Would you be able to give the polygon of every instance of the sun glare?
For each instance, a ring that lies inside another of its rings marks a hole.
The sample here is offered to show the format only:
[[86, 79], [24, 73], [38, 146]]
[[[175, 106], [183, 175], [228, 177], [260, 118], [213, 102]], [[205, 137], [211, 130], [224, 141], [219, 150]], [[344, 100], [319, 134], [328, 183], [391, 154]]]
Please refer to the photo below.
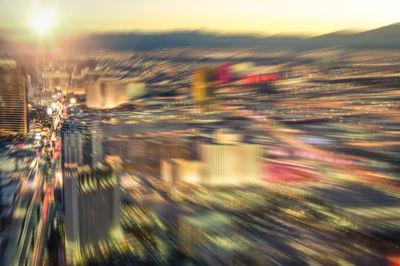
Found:
[[54, 25], [54, 15], [52, 12], [46, 11], [42, 11], [37, 13], [33, 16], [32, 24], [34, 28], [38, 34], [43, 35], [47, 33]]

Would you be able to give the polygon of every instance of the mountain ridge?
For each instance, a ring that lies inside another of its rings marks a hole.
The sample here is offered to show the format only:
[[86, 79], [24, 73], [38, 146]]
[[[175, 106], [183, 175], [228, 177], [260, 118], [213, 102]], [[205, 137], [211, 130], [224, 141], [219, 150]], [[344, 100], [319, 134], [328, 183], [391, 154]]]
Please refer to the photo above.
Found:
[[[79, 49], [83, 50], [92, 49], [105, 49], [122, 51], [131, 50], [147, 50], [190, 47], [195, 48], [224, 48], [247, 47], [276, 48], [282, 49], [303, 50], [326, 48], [381, 49], [400, 49], [400, 22], [382, 27], [362, 32], [339, 31], [312, 37], [306, 37], [298, 35], [275, 35], [267, 37], [249, 34], [219, 34], [197, 30], [189, 31], [177, 31], [160, 33], [128, 32], [92, 33], [73, 38], [65, 38], [58, 43], [60, 47], [66, 49]], [[0, 43], [4, 47], [8, 40], [0, 37]], [[14, 43], [14, 45], [19, 42], [14, 41], [8, 43]]]

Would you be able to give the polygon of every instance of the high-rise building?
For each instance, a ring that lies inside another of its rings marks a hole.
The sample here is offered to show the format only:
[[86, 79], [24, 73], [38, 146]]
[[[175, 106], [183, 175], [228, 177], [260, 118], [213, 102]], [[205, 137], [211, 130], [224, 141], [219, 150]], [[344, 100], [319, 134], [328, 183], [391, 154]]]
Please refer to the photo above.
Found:
[[93, 254], [100, 254], [102, 251], [102, 246], [104, 242], [121, 237], [120, 224], [119, 226], [120, 208], [119, 177], [116, 170], [104, 163], [102, 145], [102, 135], [101, 126], [94, 122], [85, 121], [77, 119], [69, 119], [63, 123], [61, 133], [63, 154], [62, 159], [64, 200], [66, 239], [66, 247], [68, 264], [73, 264], [78, 263], [84, 255], [90, 250]]
[[64, 121], [61, 132], [63, 153], [62, 160], [62, 164], [74, 163], [80, 166], [87, 165], [94, 166], [104, 161], [103, 154], [102, 131], [99, 123], [69, 119], [69, 120]]
[[217, 73], [216, 68], [212, 67], [199, 67], [194, 70], [193, 74], [192, 89], [192, 93], [193, 97], [196, 102], [202, 102], [206, 101], [210, 99], [214, 96], [216, 85]]
[[81, 256], [89, 250], [94, 250], [94, 254], [102, 254], [101, 246], [106, 242], [121, 237], [121, 231], [119, 222], [120, 214], [120, 203], [119, 184], [118, 177], [115, 170], [108, 166], [100, 167], [96, 167], [69, 165], [64, 170], [65, 174], [64, 179], [64, 196], [66, 243], [67, 258], [68, 262], [74, 263], [81, 260]]
[[0, 134], [4, 135], [17, 134], [25, 134], [28, 132], [27, 111], [27, 76], [24, 70], [16, 65], [15, 61], [9, 60], [2, 60], [0, 63]]

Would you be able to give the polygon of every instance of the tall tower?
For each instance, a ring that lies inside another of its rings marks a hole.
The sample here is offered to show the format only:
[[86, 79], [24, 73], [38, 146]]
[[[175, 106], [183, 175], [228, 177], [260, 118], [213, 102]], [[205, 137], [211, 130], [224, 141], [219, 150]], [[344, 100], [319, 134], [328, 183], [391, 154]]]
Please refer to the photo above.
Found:
[[24, 70], [16, 65], [15, 61], [11, 60], [0, 60], [0, 135], [25, 134], [28, 132], [27, 114], [27, 76]]
[[83, 259], [88, 251], [94, 251], [95, 254], [102, 254], [101, 246], [106, 242], [121, 238], [121, 231], [119, 222], [120, 214], [120, 205], [119, 182], [118, 177], [115, 170], [108, 166], [96, 167], [70, 165], [65, 168], [64, 185], [65, 211], [66, 245], [67, 257], [67, 263], [75, 264]]
[[63, 184], [64, 194], [64, 201], [65, 219], [67, 264], [75, 264], [81, 262], [88, 252], [92, 255], [95, 254], [101, 254], [104, 243], [114, 239], [118, 239], [122, 237], [119, 221], [120, 215], [120, 204], [119, 181], [118, 175], [115, 169], [105, 164], [102, 157], [102, 133], [100, 125], [94, 122], [82, 121], [78, 119], [71, 119], [64, 122], [61, 133], [63, 154], [62, 165], [64, 180]]
[[215, 82], [217, 77], [217, 73], [215, 67], [200, 67], [195, 69], [193, 73], [192, 84], [192, 94], [195, 101], [199, 103], [209, 100], [214, 96], [215, 89], [216, 87]]

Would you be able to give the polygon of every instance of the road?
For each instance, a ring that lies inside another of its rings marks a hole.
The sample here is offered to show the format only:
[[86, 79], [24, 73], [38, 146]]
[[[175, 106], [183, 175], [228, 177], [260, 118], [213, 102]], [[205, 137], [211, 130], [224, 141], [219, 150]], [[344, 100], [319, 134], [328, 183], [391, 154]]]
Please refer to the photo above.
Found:
[[32, 232], [35, 228], [36, 218], [35, 214], [39, 206], [38, 205], [41, 189], [32, 187], [30, 186], [41, 180], [41, 171], [38, 171], [39, 166], [38, 162], [35, 167], [28, 176], [29, 178], [25, 184], [23, 184], [20, 197], [9, 228], [6, 232], [7, 236], [10, 240], [5, 253], [4, 265], [19, 265], [24, 263], [26, 256], [29, 252], [30, 247], [29, 243], [31, 239]]
[[[7, 231], [10, 241], [5, 252], [6, 256], [4, 261], [4, 265], [22, 265], [26, 264], [35, 265], [40, 265], [42, 260], [43, 250], [46, 245], [46, 241], [49, 219], [49, 212], [51, 208], [51, 201], [53, 197], [54, 186], [54, 182], [46, 183], [44, 178], [48, 173], [52, 180], [53, 170], [54, 166], [47, 169], [40, 166], [40, 160], [45, 160], [47, 157], [38, 159], [34, 168], [28, 176], [27, 182], [24, 183], [21, 191], [21, 195], [15, 211], [13, 217], [9, 230]], [[43, 192], [45, 192], [43, 197]]]
[[34, 245], [32, 261], [31, 265], [35, 266], [40, 264], [42, 260], [43, 248], [46, 244], [46, 234], [48, 227], [48, 220], [49, 214], [52, 195], [54, 190], [54, 186], [50, 184], [45, 190], [45, 194], [43, 202], [42, 214], [39, 223], [37, 235], [35, 245]]

